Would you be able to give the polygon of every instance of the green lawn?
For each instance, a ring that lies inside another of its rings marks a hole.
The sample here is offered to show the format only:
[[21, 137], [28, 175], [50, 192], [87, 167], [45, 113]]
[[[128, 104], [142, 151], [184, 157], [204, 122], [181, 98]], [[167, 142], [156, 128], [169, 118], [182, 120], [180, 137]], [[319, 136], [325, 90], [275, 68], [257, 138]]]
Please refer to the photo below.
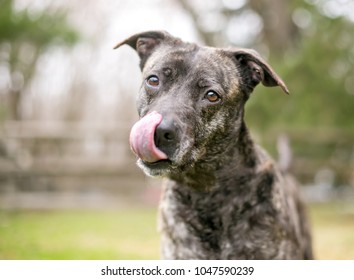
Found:
[[[0, 212], [0, 259], [159, 259], [159, 238], [156, 228], [156, 209], [130, 209], [128, 210], [102, 211], [83, 210], [79, 211], [72, 210], [68, 211], [30, 212], [26, 211], [9, 212], [5, 211]], [[354, 203], [347, 203], [339, 203], [311, 205], [310, 214], [312, 220], [316, 258], [321, 259], [354, 259]]]
[[40, 212], [0, 212], [0, 259], [157, 259], [159, 255], [159, 241], [156, 226], [155, 210], [147, 209], [135, 210], [108, 211], [74, 211]]
[[312, 223], [313, 236], [313, 240], [316, 257], [318, 259], [354, 259], [354, 201], [349, 202], [339, 202], [328, 204], [322, 204], [312, 205], [310, 208], [310, 215]]

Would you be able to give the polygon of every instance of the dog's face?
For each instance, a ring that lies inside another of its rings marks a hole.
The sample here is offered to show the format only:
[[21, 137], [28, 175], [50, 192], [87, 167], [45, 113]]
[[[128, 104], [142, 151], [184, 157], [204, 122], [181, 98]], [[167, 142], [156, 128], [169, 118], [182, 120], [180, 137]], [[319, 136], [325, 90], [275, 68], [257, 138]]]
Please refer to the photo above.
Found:
[[133, 126], [130, 137], [131, 148], [138, 157], [138, 163], [147, 175], [156, 176], [171, 176], [182, 173], [192, 167], [198, 162], [207, 162], [226, 151], [229, 145], [235, 142], [243, 120], [243, 111], [244, 105], [255, 86], [261, 82], [267, 86], [281, 86], [284, 91], [288, 92], [286, 86], [271, 68], [261, 59], [257, 53], [251, 50], [239, 49], [231, 50], [203, 47], [187, 43], [173, 37], [165, 32], [153, 31], [134, 35], [118, 45], [128, 44], [137, 51], [141, 59], [141, 66], [143, 77], [143, 82], [140, 90], [137, 104], [140, 120]]

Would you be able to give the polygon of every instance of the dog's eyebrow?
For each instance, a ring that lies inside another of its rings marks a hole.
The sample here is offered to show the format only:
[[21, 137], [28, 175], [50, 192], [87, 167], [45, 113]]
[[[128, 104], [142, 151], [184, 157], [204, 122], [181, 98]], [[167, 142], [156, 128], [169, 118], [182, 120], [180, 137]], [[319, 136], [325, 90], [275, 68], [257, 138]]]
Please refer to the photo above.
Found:
[[211, 78], [201, 78], [199, 79], [197, 84], [199, 88], [203, 88], [212, 86], [219, 83], [218, 82], [215, 78], [209, 77]]
[[210, 86], [210, 82], [205, 79], [200, 79], [197, 84], [199, 88], [204, 88]]

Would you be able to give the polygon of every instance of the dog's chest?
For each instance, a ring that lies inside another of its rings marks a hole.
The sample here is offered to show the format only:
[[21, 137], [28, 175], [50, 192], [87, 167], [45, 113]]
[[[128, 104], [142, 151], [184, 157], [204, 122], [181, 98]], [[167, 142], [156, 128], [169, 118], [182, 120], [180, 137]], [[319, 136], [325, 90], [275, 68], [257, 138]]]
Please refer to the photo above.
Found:
[[163, 254], [165, 258], [182, 259], [212, 259], [229, 258], [225, 255], [229, 252], [234, 252], [235, 247], [240, 246], [239, 251], [242, 251], [241, 244], [247, 244], [246, 240], [250, 221], [247, 207], [251, 202], [244, 201], [243, 198], [227, 191], [219, 192], [198, 193], [188, 190], [182, 188], [172, 188], [166, 189], [161, 203], [162, 245]]
[[161, 202], [160, 210], [162, 241], [162, 249], [164, 258], [179, 259], [215, 259], [219, 255], [220, 249], [220, 243], [223, 227], [222, 215], [220, 215], [217, 203], [210, 201], [207, 206], [207, 200], [196, 198], [187, 193], [179, 192], [175, 193], [167, 189]]
[[250, 186], [245, 186], [245, 193], [240, 193], [241, 189], [233, 187], [206, 193], [197, 193], [180, 186], [166, 189], [161, 202], [160, 214], [161, 218], [162, 250], [164, 258], [177, 259], [259, 259], [276, 258], [285, 235], [284, 226], [276, 222], [280, 214], [274, 207], [271, 200], [260, 201], [255, 192], [251, 191]]

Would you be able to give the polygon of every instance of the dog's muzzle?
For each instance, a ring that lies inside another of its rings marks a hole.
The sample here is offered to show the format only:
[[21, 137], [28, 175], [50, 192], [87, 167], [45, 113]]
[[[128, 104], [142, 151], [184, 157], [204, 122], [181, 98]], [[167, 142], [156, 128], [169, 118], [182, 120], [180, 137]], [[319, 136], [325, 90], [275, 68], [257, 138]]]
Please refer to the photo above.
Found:
[[167, 160], [172, 156], [176, 149], [178, 138], [177, 128], [174, 122], [164, 117], [155, 111], [153, 111], [142, 118], [133, 126], [130, 135], [130, 146], [134, 153], [144, 162], [149, 164]]

